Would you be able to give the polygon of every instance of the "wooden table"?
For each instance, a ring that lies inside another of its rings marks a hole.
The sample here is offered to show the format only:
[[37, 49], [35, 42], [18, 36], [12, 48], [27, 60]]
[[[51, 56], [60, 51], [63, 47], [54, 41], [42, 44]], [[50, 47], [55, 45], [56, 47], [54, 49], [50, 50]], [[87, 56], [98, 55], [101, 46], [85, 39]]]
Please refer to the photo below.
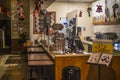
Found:
[[28, 50], [28, 66], [31, 68], [30, 73], [30, 79], [32, 79], [32, 75], [33, 69], [34, 67], [38, 66], [42, 67], [40, 66], [45, 66], [54, 65], [53, 61], [49, 54], [48, 55], [47, 51], [43, 50], [43, 48], [39, 47], [30, 47], [26, 50]]
[[46, 54], [41, 54], [35, 53], [33, 54], [29, 54], [28, 57], [28, 65], [31, 66], [35, 66], [48, 65], [53, 65], [54, 64], [50, 57]]

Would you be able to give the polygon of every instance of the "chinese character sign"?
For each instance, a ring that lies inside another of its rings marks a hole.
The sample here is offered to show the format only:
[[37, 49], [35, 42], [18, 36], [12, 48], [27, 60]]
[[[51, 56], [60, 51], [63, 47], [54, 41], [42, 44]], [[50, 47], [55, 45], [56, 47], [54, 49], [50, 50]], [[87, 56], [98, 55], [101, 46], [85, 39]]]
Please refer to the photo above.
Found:
[[112, 59], [112, 54], [102, 54], [102, 55], [98, 63], [99, 64], [101, 64], [109, 66], [110, 63]]
[[101, 53], [93, 53], [95, 54], [91, 54], [87, 62], [89, 63], [93, 63], [97, 64], [101, 55]]
[[100, 41], [93, 41], [92, 50], [93, 54], [94, 52], [97, 53], [107, 53], [112, 54], [113, 52], [113, 45], [112, 41], [104, 41], [98, 40]]

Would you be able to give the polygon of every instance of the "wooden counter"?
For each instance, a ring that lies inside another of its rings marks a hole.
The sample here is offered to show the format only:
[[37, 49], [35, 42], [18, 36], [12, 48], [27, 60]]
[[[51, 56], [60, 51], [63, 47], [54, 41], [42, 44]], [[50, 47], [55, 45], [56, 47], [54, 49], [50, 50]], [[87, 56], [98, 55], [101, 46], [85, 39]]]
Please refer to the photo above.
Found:
[[[80, 68], [80, 80], [115, 80], [120, 80], [120, 54], [113, 55], [113, 57], [110, 65], [109, 66], [109, 67], [102, 65], [101, 64], [99, 69], [98, 65], [92, 64], [88, 64], [87, 61], [89, 58], [90, 54], [86, 54], [80, 53], [82, 54], [78, 53], [80, 54], [62, 54], [58, 52], [55, 52], [47, 51], [50, 56], [53, 58], [55, 66], [55, 80], [62, 80], [62, 71], [64, 67], [69, 66], [75, 66]], [[102, 79], [99, 79], [99, 75], [98, 77], [99, 74], [98, 73], [100, 69], [100, 78]], [[47, 50], [47, 48], [45, 49]]]
[[[80, 80], [99, 80], [98, 78], [98, 72], [99, 68], [98, 70], [98, 65], [88, 64], [87, 61], [89, 57], [89, 54], [58, 54], [52, 53], [53, 56], [54, 54], [55, 68], [55, 80], [62, 80], [62, 71], [64, 67], [69, 66], [74, 66], [79, 67], [81, 72], [80, 71], [81, 76], [80, 74]], [[111, 63], [109, 67], [102, 65], [100, 67], [100, 78], [101, 78], [100, 80], [120, 80], [120, 61], [119, 63], [120, 59], [120, 55], [118, 56], [116, 55], [115, 57], [114, 55]]]
[[[55, 80], [62, 80], [62, 69], [67, 66], [75, 66], [80, 68], [81, 73], [80, 77], [81, 75], [81, 79], [79, 80], [86, 80], [87, 75], [89, 70], [89, 64], [86, 63], [89, 56], [75, 55], [56, 55], [55, 58]], [[96, 66], [95, 68], [97, 68]], [[95, 78], [94, 80], [96, 80]]]

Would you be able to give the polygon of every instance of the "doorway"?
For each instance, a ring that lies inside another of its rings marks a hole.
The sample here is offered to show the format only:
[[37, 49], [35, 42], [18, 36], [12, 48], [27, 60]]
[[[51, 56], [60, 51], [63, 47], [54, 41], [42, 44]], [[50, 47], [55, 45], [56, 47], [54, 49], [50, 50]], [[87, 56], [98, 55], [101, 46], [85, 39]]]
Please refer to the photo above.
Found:
[[9, 20], [0, 20], [0, 50], [7, 49], [8, 50], [9, 49], [10, 51], [11, 45], [11, 21]]

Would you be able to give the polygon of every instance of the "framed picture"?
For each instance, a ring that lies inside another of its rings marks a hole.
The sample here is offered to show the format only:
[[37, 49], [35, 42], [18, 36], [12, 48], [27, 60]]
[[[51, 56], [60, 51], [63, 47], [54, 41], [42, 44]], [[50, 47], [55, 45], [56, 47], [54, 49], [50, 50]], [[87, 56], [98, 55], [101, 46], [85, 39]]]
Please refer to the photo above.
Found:
[[[34, 23], [33, 32], [35, 34], [39, 34], [49, 31], [47, 30], [49, 25], [49, 27], [52, 26], [55, 22], [56, 24], [56, 13], [54, 12], [47, 12], [46, 17], [44, 14], [38, 13], [39, 15], [34, 16], [34, 21], [33, 19]], [[46, 20], [45, 21], [45, 19], [46, 19]]]

